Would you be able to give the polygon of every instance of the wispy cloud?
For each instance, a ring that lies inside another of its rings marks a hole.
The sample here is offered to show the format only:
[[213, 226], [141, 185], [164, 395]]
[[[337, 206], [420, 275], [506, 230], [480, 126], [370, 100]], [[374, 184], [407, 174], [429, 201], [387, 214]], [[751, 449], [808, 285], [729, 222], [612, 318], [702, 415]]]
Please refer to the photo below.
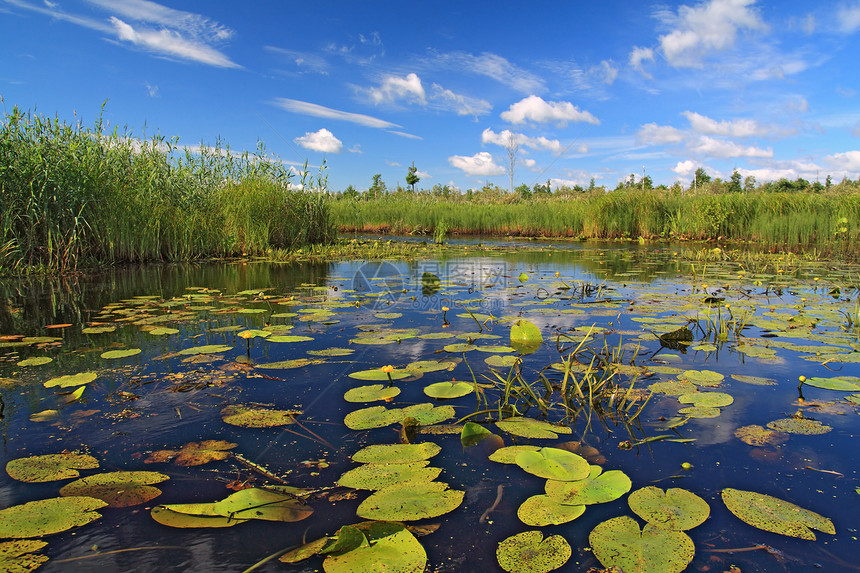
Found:
[[385, 129], [402, 127], [403, 126], [367, 115], [342, 111], [307, 102], [286, 98], [276, 98], [272, 101], [272, 105], [293, 113], [350, 122], [368, 127]]
[[850, 34], [860, 30], [860, 2], [855, 1], [848, 4], [844, 4], [840, 6], [837, 12], [837, 19], [839, 32]]
[[535, 150], [548, 150], [556, 154], [562, 153], [563, 149], [562, 145], [558, 139], [549, 139], [545, 137], [529, 137], [520, 133], [514, 133], [509, 130], [504, 130], [498, 133], [494, 132], [489, 127], [482, 132], [482, 143], [488, 143], [504, 147], [508, 147], [512, 141], [516, 145], [526, 147]]
[[447, 69], [462, 73], [468, 73], [488, 77], [513, 89], [522, 93], [542, 93], [546, 91], [546, 86], [544, 80], [532, 72], [516, 65], [499, 55], [487, 52], [477, 55], [465, 52], [456, 52], [442, 53], [431, 51], [425, 63], [428, 69], [438, 70]]
[[329, 63], [323, 56], [313, 53], [281, 48], [273, 46], [264, 46], [264, 50], [275, 54], [281, 57], [296, 67], [298, 73], [314, 73], [328, 76], [330, 67]]
[[121, 41], [125, 41], [157, 54], [195, 62], [223, 68], [237, 68], [241, 67], [220, 51], [207, 44], [183, 37], [180, 33], [164, 28], [157, 30], [146, 28], [136, 28], [112, 15], [109, 20], [113, 26], [117, 37]]
[[367, 88], [354, 88], [360, 93], [365, 95], [369, 101], [376, 105], [405, 103], [417, 105], [440, 111], [449, 111], [461, 115], [471, 115], [477, 117], [488, 113], [492, 108], [491, 104], [485, 100], [458, 94], [436, 83], [432, 84], [429, 94], [420, 78], [414, 71], [403, 76], [391, 75], [384, 76], [379, 85]]

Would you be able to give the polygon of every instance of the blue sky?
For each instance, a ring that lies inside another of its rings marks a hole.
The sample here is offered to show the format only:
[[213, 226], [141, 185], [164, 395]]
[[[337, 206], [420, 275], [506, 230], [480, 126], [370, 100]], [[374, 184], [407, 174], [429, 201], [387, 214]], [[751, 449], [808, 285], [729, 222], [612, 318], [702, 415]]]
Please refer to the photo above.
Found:
[[196, 1], [155, 3], [147, 0], [0, 0], [0, 90], [7, 113], [13, 106], [92, 125], [106, 99], [105, 118], [112, 126], [129, 127], [139, 136], [159, 133], [192, 147], [226, 140], [233, 150], [255, 149], [260, 140], [284, 162], [317, 166], [326, 159], [330, 187], [366, 189], [377, 172], [390, 188], [405, 182], [408, 166], [415, 162], [422, 188], [449, 184], [464, 190], [492, 182], [506, 189], [510, 183], [509, 142], [516, 143], [514, 183], [588, 184], [591, 178], [611, 188], [634, 172], [638, 181], [643, 171], [657, 183], [688, 182], [699, 166], [715, 177], [729, 178], [734, 168], [760, 181], [802, 177], [811, 181], [860, 177], [860, 1], [716, 0], [660, 3], [625, 0], [593, 2], [368, 2]]

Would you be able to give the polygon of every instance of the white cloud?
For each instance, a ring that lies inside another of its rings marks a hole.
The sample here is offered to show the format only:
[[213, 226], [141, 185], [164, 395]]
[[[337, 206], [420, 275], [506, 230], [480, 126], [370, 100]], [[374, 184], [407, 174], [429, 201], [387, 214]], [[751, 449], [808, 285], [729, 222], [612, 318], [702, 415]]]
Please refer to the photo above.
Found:
[[860, 27], [860, 2], [853, 2], [853, 3], [840, 6], [837, 12], [838, 29], [842, 32], [848, 34], [856, 32]]
[[758, 14], [752, 7], [756, 0], [709, 0], [692, 7], [684, 5], [679, 7], [677, 14], [662, 12], [663, 22], [673, 27], [672, 31], [659, 37], [660, 47], [668, 62], [675, 67], [702, 67], [703, 59], [713, 52], [721, 51], [734, 46], [739, 30], [761, 30], [766, 27]]
[[710, 135], [717, 135], [733, 137], [751, 137], [768, 135], [773, 130], [769, 127], [761, 124], [754, 120], [748, 119], [739, 119], [732, 121], [718, 121], [695, 112], [685, 111], [680, 114], [687, 118], [693, 131], [701, 134]]
[[265, 46], [264, 50], [277, 54], [296, 66], [298, 69], [298, 73], [317, 73], [323, 75], [328, 75], [329, 71], [329, 65], [327, 60], [323, 57], [317, 54], [292, 50], [271, 46]]
[[498, 145], [504, 147], [508, 146], [512, 137], [515, 144], [537, 150], [545, 149], [557, 154], [561, 153], [563, 149], [559, 140], [551, 140], [545, 137], [529, 137], [523, 134], [517, 133], [513, 133], [509, 130], [504, 130], [498, 133], [493, 132], [489, 127], [482, 132], [482, 143], [488, 143]]
[[521, 93], [543, 93], [546, 89], [544, 80], [532, 73], [513, 64], [502, 56], [487, 52], [477, 55], [463, 52], [439, 53], [432, 51], [426, 63], [427, 68], [438, 72], [440, 68], [447, 68], [462, 72], [468, 72], [490, 78]]
[[600, 64], [589, 69], [589, 74], [598, 77], [603, 84], [612, 85], [618, 76], [618, 69], [614, 67], [611, 61], [603, 60]]
[[684, 132], [671, 126], [661, 126], [655, 123], [650, 123], [642, 126], [637, 133], [636, 137], [638, 142], [645, 145], [664, 145], [677, 144], [683, 142], [687, 136]]
[[825, 161], [834, 168], [843, 170], [847, 172], [860, 172], [860, 151], [853, 150], [850, 151], [829, 155], [825, 157]]
[[272, 102], [272, 104], [287, 111], [300, 114], [331, 119], [335, 119], [354, 123], [368, 127], [379, 128], [391, 128], [402, 127], [397, 124], [366, 115], [341, 111], [308, 102], [286, 98], [275, 98]]
[[158, 95], [159, 87], [156, 85], [152, 85], [148, 82], [144, 82], [145, 87], [149, 96], [154, 98], [159, 96]]
[[397, 100], [402, 99], [422, 105], [427, 105], [426, 94], [420, 79], [415, 73], [410, 73], [405, 77], [388, 76], [384, 78], [380, 87], [368, 89], [371, 99], [375, 104], [386, 103], [392, 103]]
[[412, 134], [405, 132], [394, 130], [388, 130], [390, 134], [391, 133], [399, 136], [404, 137], [409, 139], [422, 140], [423, 138], [417, 135]]
[[433, 92], [430, 98], [438, 108], [445, 110], [450, 110], [455, 112], [459, 115], [468, 115], [475, 116], [484, 115], [490, 112], [492, 108], [491, 104], [487, 100], [457, 94], [450, 90], [443, 87], [435, 82], [432, 86]]
[[462, 170], [466, 175], [475, 176], [495, 176], [502, 175], [506, 172], [504, 167], [495, 164], [492, 155], [487, 152], [480, 152], [472, 156], [465, 156], [455, 155], [448, 158], [449, 163], [454, 167]]
[[642, 65], [644, 61], [654, 62], [655, 58], [653, 50], [651, 48], [643, 47], [634, 47], [629, 56], [629, 64], [633, 69], [638, 71], [650, 79], [651, 75], [645, 71]]
[[516, 124], [532, 121], [538, 123], [554, 122], [564, 127], [568, 121], [581, 122], [587, 122], [593, 124], [600, 124], [599, 120], [588, 111], [581, 111], [575, 106], [569, 102], [546, 102], [539, 96], [531, 95], [514, 104], [506, 111], [501, 114], [502, 119], [511, 123]]
[[295, 142], [304, 148], [319, 152], [328, 153], [340, 153], [342, 146], [342, 142], [335, 137], [329, 130], [323, 128], [316, 132], [307, 132], [304, 136], [293, 139]]
[[693, 174], [697, 169], [697, 164], [690, 160], [687, 160], [682, 162], [678, 162], [675, 167], [672, 168], [672, 171], [682, 177], [687, 177]]
[[734, 157], [742, 157], [769, 158], [773, 157], [773, 151], [769, 147], [767, 150], [752, 146], [745, 147], [729, 141], [721, 140], [705, 136], [700, 136], [698, 140], [690, 145], [691, 150], [699, 154], [711, 157], [729, 158]]
[[220, 51], [205, 43], [184, 37], [177, 31], [164, 28], [157, 30], [146, 28], [136, 28], [112, 15], [109, 20], [113, 26], [118, 39], [135, 45], [159, 54], [223, 68], [237, 68], [241, 67]]

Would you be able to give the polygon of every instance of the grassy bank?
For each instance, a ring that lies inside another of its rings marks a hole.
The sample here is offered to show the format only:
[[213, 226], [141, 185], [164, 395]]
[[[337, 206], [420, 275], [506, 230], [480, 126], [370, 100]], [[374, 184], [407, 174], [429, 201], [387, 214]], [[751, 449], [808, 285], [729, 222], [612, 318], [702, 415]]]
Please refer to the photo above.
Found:
[[328, 240], [335, 237], [324, 193], [302, 190], [306, 185], [324, 186], [324, 179], [296, 181], [289, 167], [267, 156], [262, 146], [255, 154], [234, 154], [226, 147], [202, 148], [196, 152], [175, 148], [175, 142], [158, 137], [143, 142], [129, 134], [106, 130], [100, 120], [90, 127], [62, 122], [13, 109], [0, 123], [0, 272], [62, 272], [92, 264], [174, 260], [265, 253], [272, 249], [291, 249]]
[[437, 227], [444, 227], [449, 234], [458, 234], [564, 237], [591, 239], [642, 238], [650, 239], [705, 240], [749, 241], [773, 250], [798, 250], [813, 249], [832, 254], [851, 254], [860, 248], [860, 192], [850, 187], [842, 192], [818, 193], [751, 192], [713, 194], [658, 190], [621, 189], [609, 192], [597, 191], [565, 196], [533, 196], [527, 199], [503, 198], [492, 201], [474, 201], [465, 196], [438, 197], [428, 194], [392, 193], [373, 199], [341, 197], [331, 203], [332, 220], [343, 231], [432, 234]]

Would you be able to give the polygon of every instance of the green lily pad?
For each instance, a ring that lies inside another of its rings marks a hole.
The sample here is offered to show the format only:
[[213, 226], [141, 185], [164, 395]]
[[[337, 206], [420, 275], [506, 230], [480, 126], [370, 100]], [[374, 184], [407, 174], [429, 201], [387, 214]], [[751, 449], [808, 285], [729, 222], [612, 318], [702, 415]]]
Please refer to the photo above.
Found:
[[203, 346], [192, 347], [181, 350], [176, 354], [187, 356], [199, 354], [212, 354], [224, 352], [232, 350], [233, 346], [223, 345], [201, 345]]
[[746, 355], [745, 356], [766, 359], [774, 359], [778, 357], [775, 350], [767, 347], [742, 344], [737, 346], [736, 345], [736, 350]]
[[[163, 525], [176, 528], [216, 528], [231, 527], [246, 522], [247, 520], [215, 515], [201, 515], [179, 512], [164, 506], [155, 506], [150, 513], [151, 517], [157, 522]], [[186, 504], [189, 505], [202, 505], [200, 504]]]
[[19, 540], [0, 543], [0, 570], [10, 573], [26, 573], [34, 570], [38, 568], [45, 562], [49, 560], [48, 556], [36, 553], [46, 546], [48, 542], [33, 540]]
[[226, 423], [240, 427], [251, 428], [262, 428], [288, 425], [294, 423], [295, 411], [290, 411], [262, 408], [252, 408], [241, 405], [230, 405], [221, 410], [221, 414], [222, 420]]
[[87, 334], [95, 334], [110, 333], [115, 331], [117, 327], [111, 326], [102, 326], [98, 327], [87, 327], [82, 329], [82, 333]]
[[351, 355], [356, 351], [354, 349], [344, 348], [333, 348], [335, 347], [321, 350], [311, 350], [307, 351], [308, 354], [316, 356], [325, 356], [332, 357]]
[[527, 438], [537, 438], [554, 439], [558, 437], [558, 434], [570, 434], [572, 431], [570, 427], [553, 425], [547, 422], [525, 417], [513, 417], [496, 422], [496, 426], [500, 429], [514, 435]]
[[116, 359], [128, 357], [136, 355], [141, 353], [141, 349], [137, 348], [132, 349], [127, 349], [106, 351], [99, 356], [104, 359]]
[[496, 558], [501, 568], [510, 573], [547, 573], [563, 566], [571, 558], [572, 550], [568, 542], [560, 534], [544, 538], [543, 533], [539, 531], [526, 531], [507, 538], [499, 543], [496, 552]]
[[698, 386], [713, 387], [719, 386], [722, 382], [724, 378], [724, 375], [718, 372], [707, 370], [687, 370], [682, 373], [677, 375], [678, 379], [682, 380], [686, 380]]
[[404, 369], [415, 372], [426, 373], [446, 370], [450, 371], [456, 367], [456, 363], [449, 360], [435, 361], [437, 360], [425, 360], [421, 361], [416, 361], [411, 363], [404, 367]]
[[426, 569], [427, 555], [422, 545], [416, 538], [403, 524], [379, 521], [353, 526], [344, 526], [338, 533], [338, 537], [348, 537], [344, 531], [348, 528], [358, 530], [359, 535], [353, 536], [362, 540], [345, 550], [334, 553], [328, 553], [323, 563], [323, 568], [326, 573], [352, 573], [357, 572], [380, 573], [421, 573]]
[[359, 517], [375, 520], [408, 521], [437, 517], [454, 510], [462, 503], [465, 491], [449, 490], [447, 484], [432, 481], [424, 483], [406, 483], [389, 486], [372, 494], [360, 504], [356, 512]]
[[37, 483], [55, 481], [79, 477], [79, 469], [95, 469], [100, 465], [97, 459], [89, 455], [73, 452], [68, 453], [51, 454], [14, 459], [9, 461], [6, 466], [6, 470], [10, 477], [19, 481], [30, 483]]
[[788, 434], [783, 432], [770, 430], [758, 425], [750, 425], [737, 428], [733, 433], [738, 439], [747, 444], [755, 447], [774, 446], [782, 444], [786, 442], [788, 438]]
[[860, 379], [852, 376], [845, 376], [841, 377], [826, 378], [818, 377], [809, 377], [802, 383], [805, 385], [826, 389], [841, 391], [852, 392], [860, 391]]
[[51, 362], [54, 360], [50, 357], [46, 356], [42, 356], [38, 357], [33, 357], [20, 361], [15, 364], [20, 367], [37, 366], [46, 364]]
[[830, 432], [833, 428], [824, 424], [817, 420], [805, 418], [792, 417], [770, 421], [766, 427], [779, 432], [784, 432], [792, 434], [809, 435], [818, 435]]
[[416, 444], [382, 444], [370, 445], [352, 455], [353, 461], [360, 463], [384, 464], [389, 463], [409, 463], [428, 459], [438, 454], [441, 450], [441, 446], [432, 442], [425, 442]]
[[344, 399], [348, 402], [356, 403], [369, 402], [383, 400], [389, 400], [401, 393], [400, 388], [393, 386], [388, 386], [378, 384], [372, 385], [362, 386], [350, 389], [344, 395]]
[[297, 335], [272, 335], [267, 338], [267, 342], [278, 343], [290, 343], [310, 341], [315, 339], [312, 337]]
[[589, 539], [594, 554], [604, 567], [616, 567], [626, 573], [679, 573], [687, 568], [695, 553], [694, 543], [685, 533], [661, 528], [648, 523], [641, 530], [635, 520], [628, 516], [621, 516], [600, 523], [590, 532]]
[[54, 387], [58, 387], [62, 388], [82, 385], [87, 384], [95, 380], [98, 375], [94, 372], [84, 372], [72, 375], [66, 375], [53, 378], [45, 382], [43, 386], [47, 388]]
[[536, 452], [540, 450], [541, 446], [525, 445], [520, 445], [518, 446], [510, 446], [499, 448], [490, 455], [488, 459], [497, 463], [516, 464], [516, 458], [519, 453], [523, 451], [532, 451]]
[[61, 496], [84, 496], [100, 499], [108, 503], [110, 507], [128, 507], [145, 503], [158, 496], [163, 492], [157, 488], [151, 486], [169, 479], [166, 475], [157, 472], [143, 471], [117, 471], [93, 475], [70, 482], [59, 490]]
[[460, 439], [463, 447], [470, 447], [479, 443], [492, 434], [488, 429], [481, 425], [473, 422], [466, 422], [461, 430]]
[[548, 480], [545, 485], [545, 491], [548, 496], [556, 501], [565, 505], [589, 505], [608, 502], [619, 498], [631, 489], [632, 483], [628, 476], [619, 470], [611, 470], [604, 473], [599, 466], [594, 465], [589, 467], [589, 473], [582, 479], [578, 481], [559, 481], [552, 479]]
[[323, 364], [326, 360], [322, 359], [315, 359], [301, 358], [268, 363], [262, 363], [257, 365], [257, 369], [288, 369], [299, 368], [311, 365]]
[[43, 536], [61, 532], [79, 526], [87, 524], [102, 516], [95, 510], [105, 507], [107, 503], [99, 499], [88, 497], [59, 497], [34, 501], [0, 510], [0, 538], [20, 539]]
[[313, 508], [302, 500], [301, 496], [307, 493], [303, 490], [286, 486], [269, 486], [265, 489], [259, 488], [250, 488], [237, 491], [226, 498], [213, 504], [214, 514], [239, 519], [257, 519], [269, 521], [290, 522], [299, 521], [308, 517], [313, 513]]
[[666, 529], [678, 531], [684, 531], [695, 528], [706, 520], [710, 513], [710, 509], [706, 501], [694, 493], [678, 488], [670, 488], [665, 491], [653, 486], [647, 486], [633, 492], [628, 498], [628, 503], [633, 512], [650, 524]]
[[408, 417], [414, 417], [419, 425], [431, 425], [454, 417], [455, 413], [453, 407], [448, 405], [436, 407], [429, 403], [423, 403], [401, 408], [388, 409], [383, 406], [370, 407], [351, 412], [345, 416], [344, 422], [347, 427], [354, 430], [361, 430], [384, 427], [401, 421]]
[[381, 319], [386, 320], [391, 320], [403, 317], [402, 313], [394, 312], [381, 312], [374, 315], [374, 316]]
[[385, 381], [402, 379], [413, 375], [412, 371], [405, 369], [394, 369], [388, 373], [384, 372], [380, 367], [351, 373], [350, 372], [349, 377], [360, 380], [369, 381]]
[[180, 331], [177, 329], [169, 327], [157, 327], [147, 331], [151, 335], [160, 336], [178, 334]]
[[509, 355], [493, 355], [488, 357], [483, 361], [491, 367], [500, 368], [510, 368], [520, 360], [519, 356]]
[[727, 406], [732, 404], [734, 400], [732, 396], [728, 394], [720, 392], [693, 392], [679, 396], [678, 400], [683, 404], [692, 404], [698, 407], [706, 407], [717, 408]]
[[510, 346], [523, 354], [528, 354], [534, 352], [542, 344], [543, 340], [542, 334], [539, 328], [530, 321], [523, 319], [519, 319], [512, 324], [510, 334]]
[[768, 385], [776, 385], [776, 381], [770, 378], [748, 375], [732, 374], [731, 377], [736, 380], [747, 384], [767, 386]]
[[228, 452], [238, 444], [221, 440], [205, 440], [200, 442], [192, 442], [185, 444], [180, 450], [161, 450], [153, 452], [145, 459], [143, 463], [160, 463], [173, 461], [174, 465], [185, 467], [199, 466], [210, 462], [224, 460], [232, 454]]
[[817, 539], [812, 529], [831, 534], [835, 534], [835, 528], [831, 520], [816, 513], [775, 497], [755, 492], [727, 488], [722, 491], [722, 499], [728, 509], [737, 517], [748, 524], [763, 530], [788, 536], [809, 540]]
[[590, 469], [587, 461], [579, 455], [558, 448], [544, 447], [537, 451], [522, 451], [517, 454], [515, 462], [519, 467], [532, 474], [545, 479], [567, 482], [579, 480], [588, 477]]
[[648, 389], [656, 393], [663, 393], [669, 395], [682, 395], [697, 391], [697, 388], [694, 384], [686, 380], [682, 380], [678, 380], [664, 381], [651, 384]]
[[419, 425], [426, 426], [439, 423], [454, 417], [455, 413], [454, 407], [449, 405], [435, 406], [430, 403], [419, 403], [401, 409], [401, 416], [395, 421], [399, 422], [408, 417], [414, 418]]
[[452, 382], [440, 382], [429, 385], [424, 388], [424, 393], [430, 397], [440, 399], [451, 399], [461, 397], [469, 394], [474, 391], [474, 384], [465, 382], [450, 381]]
[[445, 351], [453, 353], [461, 353], [476, 350], [477, 346], [473, 344], [469, 343], [454, 343], [444, 346], [443, 348]]
[[49, 422], [55, 420], [59, 417], [59, 411], [54, 409], [49, 409], [34, 413], [30, 415], [29, 420], [35, 422]]
[[356, 489], [379, 490], [391, 485], [408, 482], [428, 482], [437, 478], [441, 472], [441, 468], [427, 467], [428, 461], [424, 460], [406, 463], [366, 464], [346, 471], [336, 483], [341, 486]]
[[717, 408], [706, 406], [693, 406], [679, 409], [679, 413], [690, 418], [712, 418], [720, 416], [721, 411]]
[[585, 510], [585, 505], [565, 505], [546, 495], [537, 495], [529, 497], [518, 509], [517, 516], [524, 524], [534, 527], [543, 527], [549, 525], [558, 525], [574, 520], [583, 514]]

